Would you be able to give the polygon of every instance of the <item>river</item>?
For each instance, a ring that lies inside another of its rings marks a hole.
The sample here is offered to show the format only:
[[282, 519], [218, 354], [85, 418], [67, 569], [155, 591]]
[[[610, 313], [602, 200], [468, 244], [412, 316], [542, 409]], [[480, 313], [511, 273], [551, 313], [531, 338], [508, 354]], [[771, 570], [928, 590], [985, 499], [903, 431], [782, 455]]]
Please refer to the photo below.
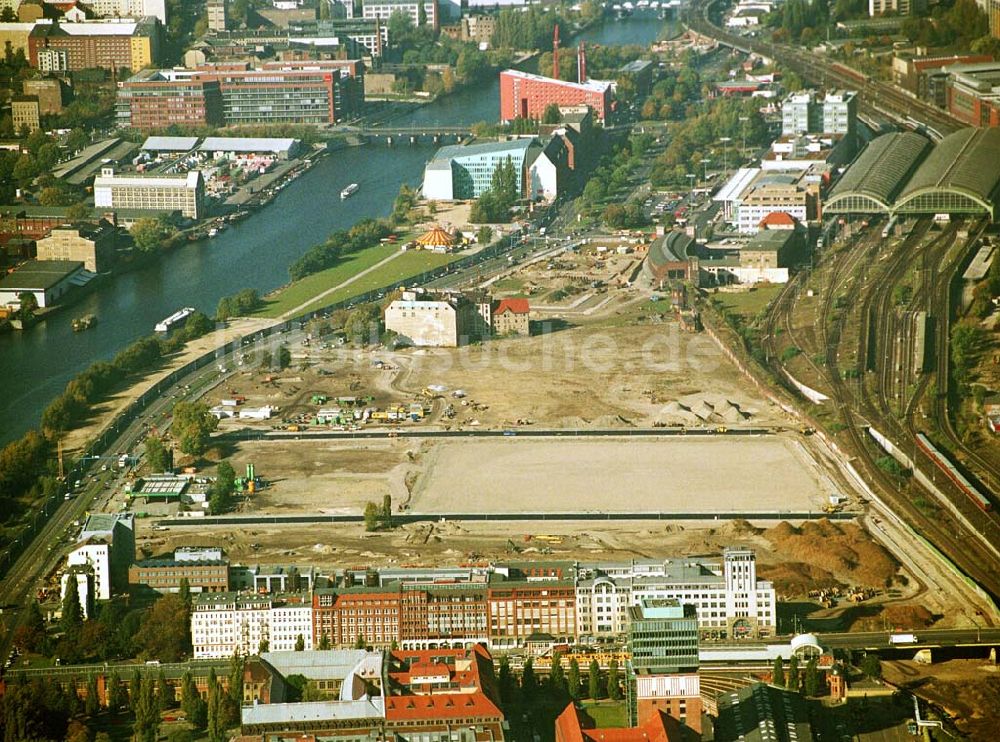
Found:
[[[433, 150], [429, 146], [372, 146], [335, 151], [284, 189], [270, 205], [211, 240], [182, 246], [155, 262], [107, 282], [72, 307], [27, 332], [0, 335], [0, 376], [5, 380], [0, 412], [0, 445], [37, 425], [43, 408], [65, 388], [66, 383], [95, 360], [108, 359], [132, 341], [152, 332], [154, 324], [182, 306], [193, 306], [212, 315], [220, 298], [250, 286], [264, 294], [288, 282], [288, 264], [334, 230], [346, 228], [362, 218], [386, 216], [402, 183], [419, 184], [424, 164]], [[464, 90], [412, 111], [394, 122], [402, 126], [435, 123], [452, 125], [497, 120], [499, 108], [499, 84], [496, 78], [491, 84]], [[649, 44], [672, 28], [648, 13], [618, 21], [610, 20], [588, 29], [577, 38], [596, 45]], [[90, 331], [74, 333], [70, 326], [73, 316], [94, 313], [100, 322]], [[360, 183], [360, 191], [346, 202], [339, 199], [339, 191], [352, 182]]]

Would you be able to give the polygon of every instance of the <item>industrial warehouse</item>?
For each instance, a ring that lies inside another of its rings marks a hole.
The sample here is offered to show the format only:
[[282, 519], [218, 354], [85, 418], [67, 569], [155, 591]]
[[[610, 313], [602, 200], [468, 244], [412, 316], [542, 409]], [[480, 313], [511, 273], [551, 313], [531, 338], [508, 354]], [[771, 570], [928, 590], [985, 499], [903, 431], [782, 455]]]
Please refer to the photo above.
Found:
[[921, 135], [911, 132], [886, 134], [873, 140], [854, 161], [831, 192], [823, 210], [827, 214], [903, 215], [960, 214], [985, 214], [995, 221], [1000, 190], [1000, 130], [967, 128], [949, 135], [935, 145]]

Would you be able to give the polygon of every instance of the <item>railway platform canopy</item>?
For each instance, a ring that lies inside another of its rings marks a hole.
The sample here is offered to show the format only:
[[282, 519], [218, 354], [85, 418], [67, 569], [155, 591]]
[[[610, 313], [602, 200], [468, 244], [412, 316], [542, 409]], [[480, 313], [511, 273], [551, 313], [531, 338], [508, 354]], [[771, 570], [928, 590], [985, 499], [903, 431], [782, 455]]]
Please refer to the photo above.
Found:
[[987, 214], [994, 220], [1000, 189], [1000, 130], [993, 128], [968, 128], [959, 130], [941, 140], [920, 166], [909, 181], [897, 200], [894, 211], [901, 214], [952, 213]]
[[824, 207], [826, 214], [915, 215], [944, 213], [955, 214], [985, 214], [995, 221], [1000, 200], [1000, 129], [965, 128], [949, 135], [935, 146], [921, 135], [911, 132], [886, 134], [873, 140], [854, 161], [831, 192]]
[[895, 199], [927, 156], [932, 147], [931, 142], [926, 138], [913, 132], [896, 132], [877, 137], [864, 149], [847, 170], [833, 189], [824, 207], [824, 212], [835, 214], [887, 214], [892, 212]]

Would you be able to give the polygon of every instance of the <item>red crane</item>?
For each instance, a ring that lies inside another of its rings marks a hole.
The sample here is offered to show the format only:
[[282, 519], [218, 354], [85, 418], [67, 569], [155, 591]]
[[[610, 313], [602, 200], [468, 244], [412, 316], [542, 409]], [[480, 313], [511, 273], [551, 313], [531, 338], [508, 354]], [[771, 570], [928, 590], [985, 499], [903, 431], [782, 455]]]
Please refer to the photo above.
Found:
[[559, 57], [559, 27], [556, 23], [554, 27], [553, 46], [553, 71], [552, 76], [555, 80], [560, 78]]

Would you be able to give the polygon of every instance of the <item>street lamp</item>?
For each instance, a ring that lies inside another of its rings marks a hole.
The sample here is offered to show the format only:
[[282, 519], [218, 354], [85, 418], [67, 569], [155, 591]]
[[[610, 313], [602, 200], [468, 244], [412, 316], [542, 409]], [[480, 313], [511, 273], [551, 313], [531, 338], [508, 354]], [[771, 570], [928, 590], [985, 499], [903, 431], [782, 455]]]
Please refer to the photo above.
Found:
[[729, 137], [722, 137], [718, 140], [723, 144], [724, 162], [724, 166], [723, 177], [725, 177], [728, 171], [728, 144], [732, 139]]

